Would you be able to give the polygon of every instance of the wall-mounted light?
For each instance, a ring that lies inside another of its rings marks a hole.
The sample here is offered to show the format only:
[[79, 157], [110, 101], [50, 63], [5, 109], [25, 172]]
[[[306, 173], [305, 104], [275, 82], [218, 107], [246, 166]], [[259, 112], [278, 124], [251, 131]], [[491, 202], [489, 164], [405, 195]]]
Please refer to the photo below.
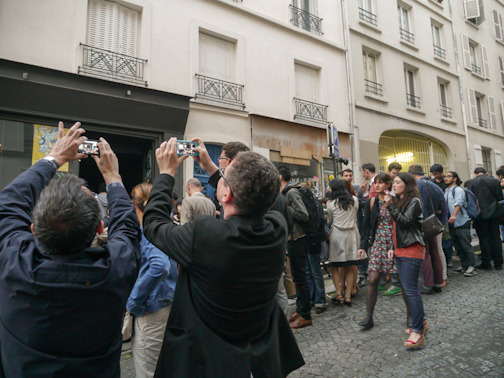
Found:
[[127, 96], [131, 96], [132, 92], [131, 94], [131, 90], [127, 90], [126, 93]]
[[26, 72], [25, 71], [22, 75], [23, 80], [28, 80], [28, 73]]

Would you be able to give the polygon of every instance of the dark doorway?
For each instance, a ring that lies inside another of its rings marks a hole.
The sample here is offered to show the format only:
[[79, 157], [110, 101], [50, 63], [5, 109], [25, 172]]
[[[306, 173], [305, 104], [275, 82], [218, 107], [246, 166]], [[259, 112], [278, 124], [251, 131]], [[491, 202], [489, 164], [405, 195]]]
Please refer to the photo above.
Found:
[[[96, 140], [100, 137], [105, 138], [118, 158], [119, 164], [119, 171], [127, 191], [129, 194], [134, 186], [144, 181], [150, 181], [152, 177], [151, 172], [153, 157], [153, 140], [115, 134], [107, 134], [99, 132], [87, 131], [85, 135], [90, 139]], [[99, 184], [103, 182], [103, 178], [96, 165], [95, 161], [91, 158], [81, 160], [79, 168], [79, 176], [86, 180], [91, 190], [97, 193]]]

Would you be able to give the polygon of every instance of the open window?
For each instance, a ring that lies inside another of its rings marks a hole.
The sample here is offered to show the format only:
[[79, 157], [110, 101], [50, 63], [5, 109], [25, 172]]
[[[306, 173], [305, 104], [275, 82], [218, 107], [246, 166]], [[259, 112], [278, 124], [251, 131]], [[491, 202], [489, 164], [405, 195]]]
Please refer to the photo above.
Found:
[[483, 0], [464, 0], [464, 6], [465, 18], [470, 22], [476, 25], [480, 25], [485, 19], [484, 14]]

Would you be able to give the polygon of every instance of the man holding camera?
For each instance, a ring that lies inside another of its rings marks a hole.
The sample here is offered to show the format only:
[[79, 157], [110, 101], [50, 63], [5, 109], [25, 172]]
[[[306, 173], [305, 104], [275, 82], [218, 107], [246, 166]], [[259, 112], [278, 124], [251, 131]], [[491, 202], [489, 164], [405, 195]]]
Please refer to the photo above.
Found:
[[107, 186], [110, 215], [108, 242], [104, 247], [94, 248], [90, 246], [97, 231], [103, 230], [98, 202], [85, 186], [84, 180], [69, 174], [53, 179], [58, 167], [73, 160], [85, 158], [86, 154], [78, 153], [78, 146], [86, 140], [78, 122], [66, 134], [60, 121], [58, 139], [51, 153], [21, 174], [0, 193], [0, 376], [11, 377], [64, 376], [120, 377], [121, 327], [127, 298], [138, 274], [140, 230], [132, 203], [122, 183], [116, 156], [103, 138], [98, 144], [100, 156], [93, 156]]
[[[174, 299], [155, 376], [161, 377], [230, 376], [278, 377], [286, 375], [304, 364], [295, 340], [275, 297], [284, 261], [287, 236], [287, 224], [282, 215], [275, 211], [268, 212], [278, 196], [280, 183], [274, 165], [256, 152], [243, 152], [238, 154], [226, 168], [219, 170], [221, 177], [217, 185], [216, 195], [224, 210], [225, 219], [201, 216], [182, 226], [175, 226], [169, 218], [171, 198], [175, 173], [186, 156], [178, 157], [176, 153], [176, 138], [162, 143], [156, 152], [160, 173], [154, 184], [144, 215], [143, 222], [145, 237], [181, 265]], [[211, 160], [203, 142], [197, 138], [200, 166], [211, 175], [218, 171], [217, 166]]]

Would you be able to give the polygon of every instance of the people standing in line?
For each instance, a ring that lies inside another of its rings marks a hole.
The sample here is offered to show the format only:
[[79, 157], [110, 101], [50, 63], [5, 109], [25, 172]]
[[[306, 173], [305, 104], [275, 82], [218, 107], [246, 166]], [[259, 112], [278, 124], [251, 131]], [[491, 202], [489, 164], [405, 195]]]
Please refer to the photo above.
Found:
[[447, 185], [445, 192], [445, 198], [448, 205], [450, 217], [448, 220], [449, 230], [460, 260], [461, 265], [455, 272], [463, 273], [467, 277], [472, 277], [476, 275], [475, 266], [475, 258], [473, 248], [471, 244], [471, 237], [470, 232], [471, 224], [471, 220], [467, 212], [467, 203], [465, 191], [460, 187], [461, 181], [458, 175], [455, 171], [450, 171], [444, 176], [444, 180]]
[[[141, 266], [137, 280], [130, 294], [127, 304], [127, 309], [134, 317], [134, 328], [131, 341], [132, 345], [132, 352], [137, 378], [149, 378], [153, 377], [161, 348], [174, 294], [178, 275], [177, 268], [177, 263], [153, 245], [143, 235], [140, 243], [141, 255]], [[142, 228], [144, 211], [148, 201], [152, 185], [145, 182], [134, 187], [131, 193], [132, 200], [139, 223]]]
[[[425, 219], [434, 213], [442, 224], [446, 224], [448, 217], [448, 208], [444, 198], [444, 194], [438, 186], [432, 182], [424, 175], [423, 168], [419, 165], [413, 165], [409, 167], [409, 173], [412, 174], [417, 181], [417, 185], [422, 203], [423, 218]], [[426, 253], [422, 268], [422, 274], [424, 281], [424, 286], [421, 290], [422, 294], [430, 295], [441, 292], [441, 286], [444, 282], [443, 277], [443, 267], [439, 250], [441, 247], [441, 233], [433, 237], [425, 242], [425, 247]]]
[[66, 163], [88, 157], [78, 152], [78, 146], [86, 140], [78, 121], [64, 134], [64, 126], [61, 121], [58, 126], [58, 137], [51, 152], [22, 173], [0, 192], [0, 376], [5, 377], [32, 377], [47, 376], [70, 377], [120, 377], [121, 328], [128, 296], [135, 282], [140, 262], [140, 227], [130, 198], [124, 187], [119, 171], [118, 159], [105, 139], [101, 138], [98, 144], [100, 156], [92, 156], [105, 181], [110, 215], [108, 241], [103, 247], [89, 248], [98, 229], [99, 234], [103, 227], [98, 203], [83, 179], [71, 174], [54, 178], [59, 167]]
[[[496, 174], [500, 182], [501, 188], [504, 195], [504, 168], [502, 167], [500, 167], [496, 172]], [[501, 238], [501, 239], [504, 243], [504, 225], [500, 224]], [[504, 206], [504, 201], [503, 199], [500, 203], [501, 207]]]
[[153, 186], [143, 219], [145, 237], [180, 264], [179, 278], [156, 371], [155, 377], [246, 377], [286, 376], [304, 363], [295, 339], [275, 296], [283, 267], [287, 240], [287, 223], [278, 211], [269, 211], [278, 196], [280, 184], [277, 170], [271, 162], [255, 152], [240, 152], [224, 170], [220, 170], [212, 161], [201, 138], [192, 139], [199, 143], [195, 150], [200, 154], [195, 159], [210, 176], [218, 172], [222, 176], [217, 185], [217, 197], [224, 208], [224, 219], [207, 216], [198, 217], [182, 226], [175, 226], [169, 217], [172, 191], [179, 166], [188, 156], [177, 156], [175, 137], [164, 143], [155, 151], [160, 173]]
[[393, 220], [393, 229], [394, 249], [388, 250], [388, 257], [395, 260], [402, 288], [403, 298], [407, 308], [407, 326], [406, 332], [410, 337], [404, 342], [404, 346], [408, 348], [423, 346], [425, 342], [425, 335], [428, 329], [428, 325], [425, 319], [423, 303], [418, 284], [420, 271], [426, 251], [422, 233], [422, 207], [420, 199], [420, 195], [415, 178], [409, 173], [399, 173], [395, 179], [393, 186], [395, 198], [389, 192], [385, 194], [383, 207], [387, 208]]
[[[323, 276], [320, 264], [322, 247], [320, 238], [315, 235], [307, 235], [309, 244], [308, 248], [306, 268], [306, 272], [310, 293], [311, 302], [314, 305], [316, 314], [320, 314], [326, 311], [327, 305], [325, 287]], [[301, 186], [306, 189], [313, 191], [313, 180], [309, 180], [305, 183], [301, 183]], [[319, 201], [315, 198], [314, 196], [314, 201]]]
[[444, 178], [444, 170], [442, 165], [440, 164], [433, 164], [430, 168], [430, 173], [431, 173], [433, 177], [431, 181], [434, 183], [444, 192], [448, 186], [445, 181]]
[[466, 181], [467, 188], [473, 192], [478, 200], [481, 212], [474, 223], [479, 240], [481, 249], [481, 257], [482, 261], [480, 265], [476, 267], [477, 269], [492, 270], [492, 260], [495, 269], [501, 270], [503, 265], [502, 247], [499, 235], [499, 220], [504, 212], [500, 203], [503, 199], [503, 194], [499, 180], [492, 177], [486, 176], [487, 172], [483, 167], [479, 167], [474, 170], [475, 178]]
[[[389, 274], [396, 274], [397, 270], [394, 260], [388, 259], [388, 251], [393, 249], [393, 238], [392, 233], [393, 229], [392, 220], [389, 210], [384, 207], [385, 200], [384, 199], [386, 193], [390, 192], [392, 185], [392, 179], [389, 174], [381, 173], [375, 177], [375, 187], [377, 196], [367, 201], [365, 211], [365, 217], [363, 230], [360, 241], [360, 248], [358, 251], [358, 255], [361, 260], [369, 249], [369, 279], [367, 289], [367, 316], [359, 325], [368, 329], [374, 327], [373, 316], [374, 309], [376, 302], [380, 277]], [[398, 290], [395, 294], [402, 292], [397, 281]]]
[[365, 199], [374, 198], [376, 194], [374, 187], [374, 179], [376, 175], [376, 169], [374, 163], [366, 163], [362, 165], [362, 174], [365, 180], [369, 180], [369, 184], [364, 180], [360, 185], [360, 187]]
[[[331, 227], [330, 248], [331, 272], [336, 291], [334, 299], [335, 303], [342, 304], [351, 305], [351, 294], [356, 280], [354, 267], [360, 263], [357, 252], [359, 244], [360, 238], [357, 222], [357, 213], [359, 206], [358, 197], [351, 194], [351, 184], [347, 181], [338, 179], [334, 179], [329, 182], [330, 190], [328, 194], [329, 201], [327, 203], [328, 219], [328, 223]], [[342, 277], [347, 286], [344, 295], [341, 290], [340, 281]]]
[[203, 187], [200, 181], [196, 178], [192, 178], [187, 181], [186, 188], [186, 192], [189, 196], [184, 201], [181, 214], [181, 226], [198, 216], [204, 215], [215, 216], [216, 214], [216, 208], [213, 202], [202, 193]]
[[388, 169], [388, 174], [392, 179], [392, 180], [400, 173], [402, 169], [402, 165], [400, 163], [396, 162], [393, 162], [389, 164]]
[[288, 209], [293, 222], [293, 230], [288, 239], [287, 247], [292, 275], [295, 284], [297, 297], [296, 302], [296, 311], [289, 317], [289, 321], [291, 328], [300, 328], [312, 325], [310, 293], [308, 281], [306, 274], [306, 267], [309, 249], [309, 239], [301, 224], [309, 220], [309, 215], [300, 193], [301, 185], [296, 183], [290, 184], [291, 176], [291, 170], [286, 166], [277, 167], [281, 183], [280, 187], [281, 191], [286, 197]]

